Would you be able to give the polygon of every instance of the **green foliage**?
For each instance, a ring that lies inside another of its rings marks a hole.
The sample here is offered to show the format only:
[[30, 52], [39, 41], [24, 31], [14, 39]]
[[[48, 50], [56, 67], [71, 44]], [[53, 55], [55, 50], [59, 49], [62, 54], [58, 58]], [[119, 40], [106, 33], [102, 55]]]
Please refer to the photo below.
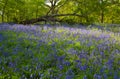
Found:
[[66, 17], [67, 16], [62, 16], [58, 18], [63, 20], [63, 22], [72, 23], [72, 24], [75, 23], [99, 23], [97, 22], [106, 23], [120, 23], [120, 15], [119, 17], [120, 9], [120, 1], [118, 0], [117, 1], [111, 0], [113, 1], [107, 0], [63, 0], [57, 1], [57, 3], [52, 6], [48, 5], [47, 5], [45, 0], [0, 0], [0, 22], [17, 22], [19, 23], [20, 21], [27, 20], [40, 17], [45, 15], [48, 14], [69, 14], [67, 13], [75, 14], [79, 14], [83, 17], [70, 16]]

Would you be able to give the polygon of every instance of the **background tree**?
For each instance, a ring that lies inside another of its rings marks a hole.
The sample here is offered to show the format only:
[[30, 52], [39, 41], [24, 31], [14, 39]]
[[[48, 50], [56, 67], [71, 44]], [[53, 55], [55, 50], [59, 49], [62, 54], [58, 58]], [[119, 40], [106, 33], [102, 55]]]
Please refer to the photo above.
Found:
[[3, 22], [17, 22], [17, 23], [21, 22], [33, 23], [41, 21], [55, 21], [71, 23], [85, 23], [89, 24], [94, 23], [120, 23], [120, 15], [119, 17], [120, 9], [120, 0], [0, 0], [0, 21]]
[[4, 22], [4, 20], [5, 16], [4, 18], [5, 13], [8, 3], [9, 0], [2, 0], [0, 1], [1, 5], [0, 8], [1, 6], [1, 14], [2, 22]]

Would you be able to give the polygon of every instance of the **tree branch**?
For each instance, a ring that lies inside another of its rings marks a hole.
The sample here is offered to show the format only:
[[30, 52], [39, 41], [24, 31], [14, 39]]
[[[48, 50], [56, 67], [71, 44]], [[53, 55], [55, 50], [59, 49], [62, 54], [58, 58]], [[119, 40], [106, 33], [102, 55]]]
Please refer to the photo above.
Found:
[[84, 17], [82, 18], [86, 17], [84, 15], [74, 14], [54, 14], [52, 15], [48, 15], [44, 16], [34, 19], [22, 21], [21, 20], [20, 24], [30, 24], [42, 21], [56, 21], [61, 22], [61, 20], [54, 18], [56, 17], [67, 16], [71, 16]]

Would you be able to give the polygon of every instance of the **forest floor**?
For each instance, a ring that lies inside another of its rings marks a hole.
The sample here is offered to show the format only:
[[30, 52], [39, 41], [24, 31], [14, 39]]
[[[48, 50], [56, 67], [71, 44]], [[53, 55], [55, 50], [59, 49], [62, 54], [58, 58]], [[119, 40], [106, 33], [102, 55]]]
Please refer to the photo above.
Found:
[[72, 25], [71, 27], [67, 25], [57, 25], [53, 26], [49, 25], [31, 25], [9, 24], [0, 24], [0, 79], [120, 79], [120, 27], [113, 25], [111, 27], [103, 26], [90, 25], [86, 27], [81, 25]]

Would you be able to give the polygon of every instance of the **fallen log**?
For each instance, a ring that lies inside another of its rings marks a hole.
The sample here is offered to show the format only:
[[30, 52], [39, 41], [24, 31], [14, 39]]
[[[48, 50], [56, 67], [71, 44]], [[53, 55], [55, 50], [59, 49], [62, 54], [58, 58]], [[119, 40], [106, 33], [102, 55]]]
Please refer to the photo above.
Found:
[[55, 14], [51, 15], [48, 15], [37, 18], [23, 21], [19, 22], [19, 24], [31, 24], [42, 21], [48, 22], [47, 21], [59, 22], [63, 22], [60, 20], [55, 18], [55, 17], [66, 16], [74, 16], [81, 17], [85, 17], [85, 16], [77, 14]]

